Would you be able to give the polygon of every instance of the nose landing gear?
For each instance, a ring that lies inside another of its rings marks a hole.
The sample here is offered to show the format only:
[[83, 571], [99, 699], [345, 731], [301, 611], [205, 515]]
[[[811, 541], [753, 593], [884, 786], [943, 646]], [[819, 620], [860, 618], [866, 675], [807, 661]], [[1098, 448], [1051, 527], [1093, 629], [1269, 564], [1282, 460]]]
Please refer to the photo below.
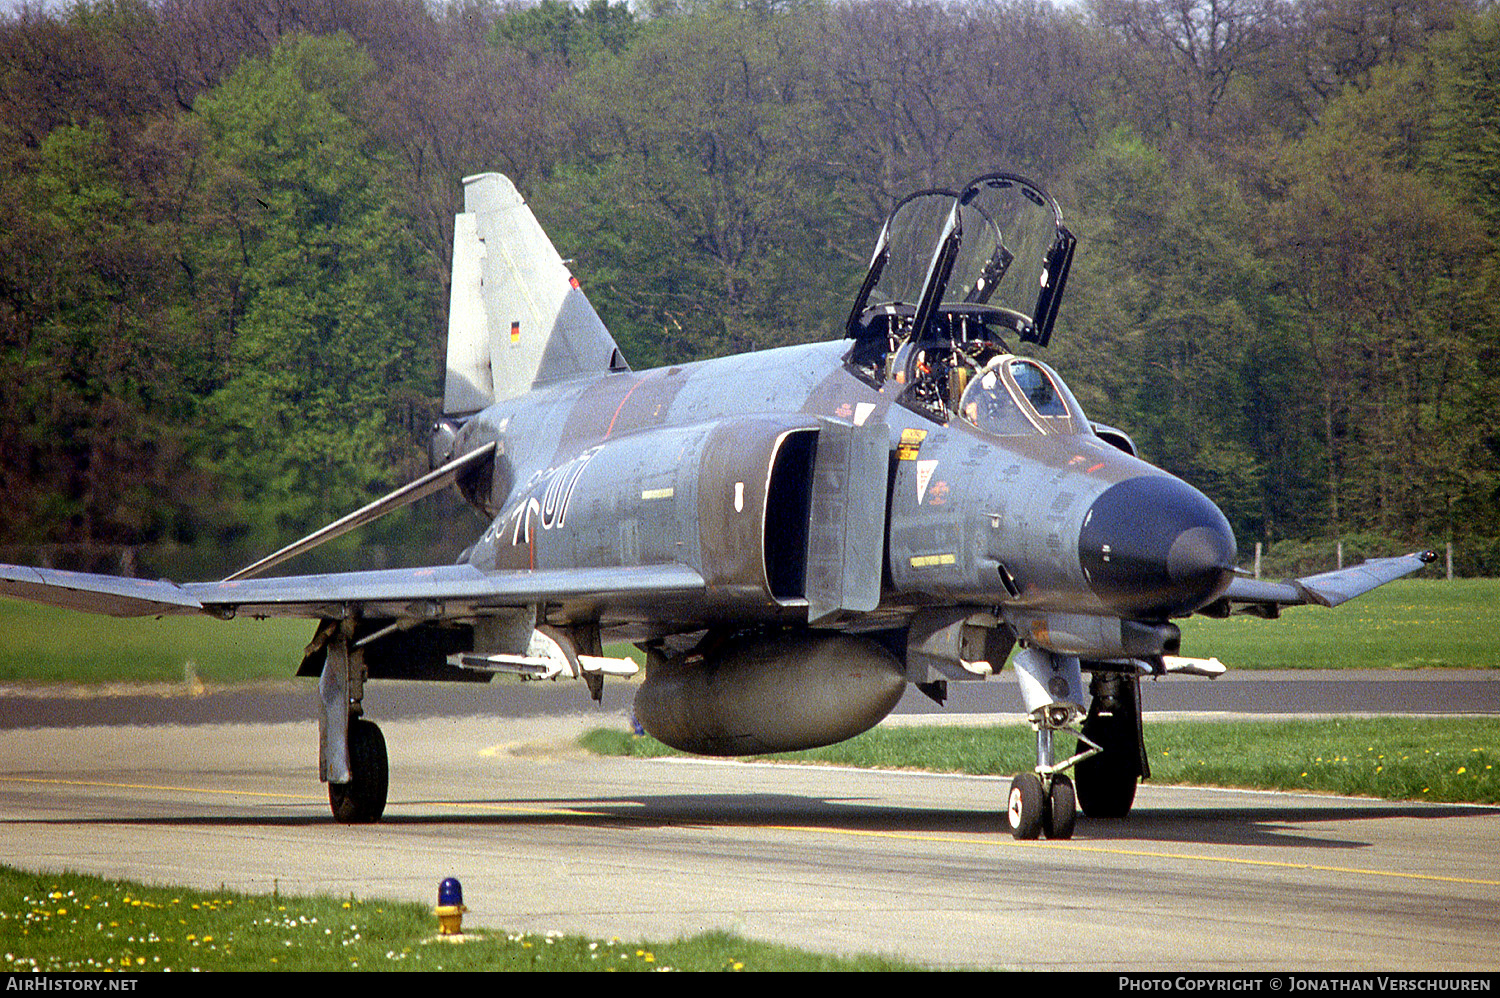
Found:
[[1072, 837], [1077, 812], [1075, 792], [1071, 779], [1063, 773], [1044, 778], [1036, 773], [1021, 773], [1014, 778], [1009, 792], [1007, 814], [1008, 823], [1014, 837], [1021, 840], [1035, 839], [1044, 833], [1048, 839], [1060, 840]]
[[[1077, 795], [1067, 770], [1099, 753], [1101, 749], [1072, 724], [1084, 711], [1082, 706], [1083, 686], [1078, 658], [1054, 654], [1028, 647], [1017, 654], [1015, 661], [1024, 703], [1036, 732], [1037, 764], [1033, 772], [1018, 774], [1012, 781], [1007, 801], [1007, 822], [1014, 838], [1027, 841], [1045, 834], [1048, 839], [1063, 840], [1073, 836], [1077, 812]], [[1053, 734], [1066, 729], [1078, 738], [1081, 751], [1060, 763], [1054, 763]]]

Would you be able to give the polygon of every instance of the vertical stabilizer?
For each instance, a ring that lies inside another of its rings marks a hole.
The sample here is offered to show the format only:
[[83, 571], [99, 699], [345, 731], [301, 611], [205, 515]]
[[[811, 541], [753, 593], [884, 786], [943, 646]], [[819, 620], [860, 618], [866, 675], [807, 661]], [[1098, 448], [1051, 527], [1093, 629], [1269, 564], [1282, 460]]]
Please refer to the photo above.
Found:
[[464, 415], [478, 411], [493, 402], [523, 395], [536, 387], [589, 374], [628, 369], [618, 347], [512, 182], [502, 175], [491, 173], [465, 178], [465, 212], [456, 216], [444, 406], [445, 415]]

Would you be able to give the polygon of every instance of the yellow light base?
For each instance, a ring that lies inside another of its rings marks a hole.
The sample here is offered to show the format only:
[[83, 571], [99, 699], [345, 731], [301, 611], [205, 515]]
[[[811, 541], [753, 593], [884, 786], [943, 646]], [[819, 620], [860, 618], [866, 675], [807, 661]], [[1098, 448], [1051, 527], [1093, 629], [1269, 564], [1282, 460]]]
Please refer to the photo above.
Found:
[[460, 905], [437, 906], [435, 910], [439, 920], [439, 929], [440, 935], [462, 935], [462, 916], [467, 910], [466, 906]]

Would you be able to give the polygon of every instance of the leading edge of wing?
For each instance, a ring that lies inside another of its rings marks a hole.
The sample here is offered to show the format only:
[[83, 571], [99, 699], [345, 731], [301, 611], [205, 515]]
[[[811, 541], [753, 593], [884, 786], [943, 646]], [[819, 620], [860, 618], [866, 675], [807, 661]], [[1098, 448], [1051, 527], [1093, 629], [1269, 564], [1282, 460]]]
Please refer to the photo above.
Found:
[[486, 606], [504, 607], [574, 599], [596, 599], [601, 601], [704, 590], [706, 582], [696, 570], [681, 564], [484, 572], [470, 564], [185, 584], [180, 588], [207, 612], [223, 616], [235, 613], [263, 616], [318, 617], [341, 616], [343, 606], [358, 606], [363, 616], [408, 616], [413, 604], [426, 604], [424, 616], [451, 615]]
[[1355, 566], [1284, 582], [1271, 582], [1242, 577], [1235, 577], [1221, 598], [1234, 603], [1254, 603], [1288, 605], [1315, 604], [1332, 607], [1418, 570], [1435, 559], [1435, 552], [1427, 551], [1389, 558], [1371, 559]]
[[124, 617], [133, 617], [201, 612], [219, 616], [236, 615], [306, 617], [341, 616], [344, 606], [358, 606], [364, 615], [404, 616], [412, 603], [441, 604], [439, 614], [487, 606], [514, 606], [565, 599], [613, 599], [699, 591], [705, 588], [704, 578], [692, 568], [677, 564], [641, 566], [487, 572], [465, 565], [247, 579], [233, 581], [177, 584], [164, 580], [148, 580], [0, 564], [0, 595], [68, 609]]

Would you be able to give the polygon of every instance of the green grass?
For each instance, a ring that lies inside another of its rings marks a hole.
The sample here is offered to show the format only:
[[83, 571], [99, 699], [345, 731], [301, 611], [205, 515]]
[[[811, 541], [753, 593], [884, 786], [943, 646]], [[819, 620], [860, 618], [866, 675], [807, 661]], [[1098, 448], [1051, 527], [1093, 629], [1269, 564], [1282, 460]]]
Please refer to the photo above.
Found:
[[263, 896], [154, 887], [75, 874], [34, 874], [0, 866], [0, 972], [303, 971], [353, 970], [372, 971], [660, 971], [884, 971], [921, 969], [883, 956], [833, 957], [752, 941], [717, 931], [671, 942], [605, 941], [554, 933], [513, 933], [472, 929], [473, 913], [463, 943], [438, 939], [433, 909], [413, 903], [319, 897]]
[[1432, 667], [1488, 669], [1500, 668], [1500, 579], [1398, 580], [1333, 609], [1313, 606], [1288, 608], [1277, 621], [1237, 615], [1224, 621], [1198, 617], [1180, 621], [1184, 654], [1201, 657], [1216, 656], [1232, 669], [1348, 668], [1409, 669]]
[[[1313, 791], [1391, 799], [1500, 804], [1500, 718], [1388, 718], [1260, 722], [1147, 722], [1147, 741], [1154, 783]], [[843, 743], [821, 749], [763, 757], [773, 760], [1004, 776], [1031, 769], [1035, 763], [1034, 735], [1028, 726], [878, 728]], [[583, 736], [583, 746], [598, 753], [644, 757], [678, 754], [653, 739], [598, 729]], [[1058, 738], [1058, 754], [1073, 752], [1071, 738]]]
[[202, 680], [219, 683], [245, 682], [293, 676], [316, 626], [313, 621], [236, 619], [228, 622], [200, 615], [118, 619], [0, 599], [0, 682], [100, 682], [181, 683], [188, 663]]
[[1359, 718], [1322, 721], [1207, 723], [1173, 722], [1149, 725], [1148, 746], [1154, 782], [1323, 792], [1390, 799], [1500, 804], [1500, 718]]

